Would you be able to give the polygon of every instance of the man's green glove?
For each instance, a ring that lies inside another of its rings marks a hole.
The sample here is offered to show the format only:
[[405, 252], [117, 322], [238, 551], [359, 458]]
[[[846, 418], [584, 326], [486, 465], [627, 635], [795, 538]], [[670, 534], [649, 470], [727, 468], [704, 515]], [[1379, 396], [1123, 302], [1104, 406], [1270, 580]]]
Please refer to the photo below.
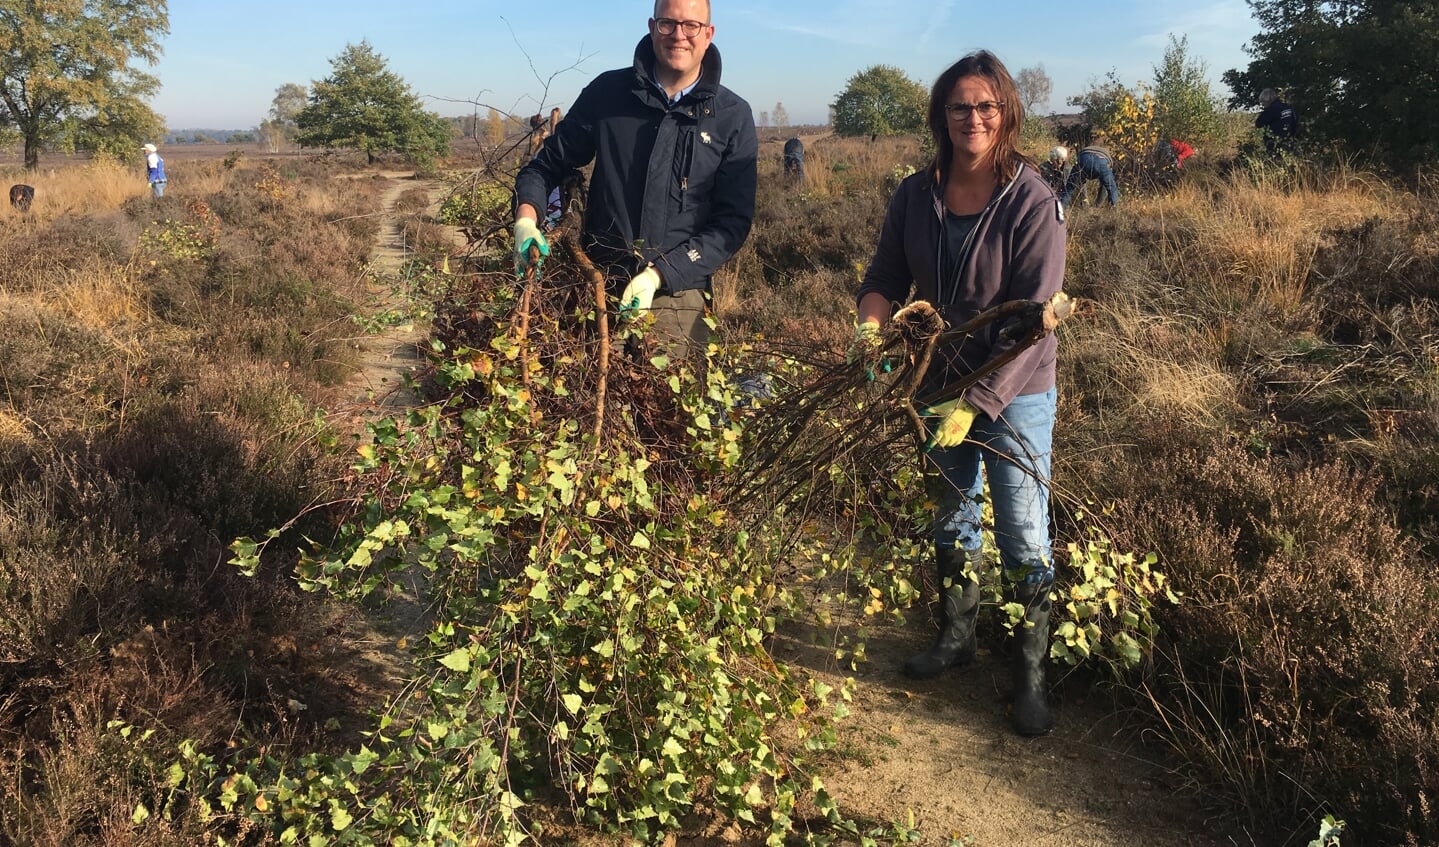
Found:
[[550, 248], [544, 235], [539, 229], [535, 221], [525, 217], [516, 218], [514, 226], [514, 239], [516, 262], [516, 273], [521, 276], [528, 268], [530, 263], [529, 258], [530, 246], [534, 245], [539, 249], [540, 257], [535, 263], [536, 269], [543, 263], [543, 257], [550, 256]]
[[938, 446], [944, 448], [957, 446], [964, 441], [975, 419], [981, 413], [960, 397], [927, 409], [922, 413], [926, 416], [941, 418], [935, 426], [934, 432], [925, 446], [926, 451]]
[[624, 318], [634, 318], [651, 308], [653, 298], [661, 283], [660, 275], [651, 264], [633, 277], [620, 295], [620, 315]]

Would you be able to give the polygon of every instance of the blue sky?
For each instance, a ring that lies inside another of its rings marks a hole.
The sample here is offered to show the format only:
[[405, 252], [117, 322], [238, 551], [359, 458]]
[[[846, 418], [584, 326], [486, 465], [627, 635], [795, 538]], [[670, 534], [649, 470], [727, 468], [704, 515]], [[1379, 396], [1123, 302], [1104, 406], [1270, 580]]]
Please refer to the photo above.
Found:
[[[600, 72], [628, 64], [653, 7], [644, 0], [542, 0], [504, 3], [493, 0], [350, 0], [256, 0], [234, 4], [203, 0], [170, 0], [170, 28], [161, 62], [152, 69], [163, 85], [152, 104], [171, 128], [245, 129], [255, 126], [267, 113], [276, 88], [290, 82], [307, 85], [330, 74], [330, 61], [349, 43], [367, 40], [437, 113], [453, 117], [492, 107], [522, 115], [569, 104], [588, 80]], [[1218, 80], [1224, 70], [1248, 65], [1242, 46], [1259, 31], [1244, 0], [1106, 0], [1093, 4], [1037, 0], [901, 3], [894, 0], [713, 0], [714, 42], [724, 58], [724, 83], [749, 101], [757, 115], [782, 102], [792, 123], [822, 123], [830, 103], [854, 73], [875, 64], [893, 64], [927, 86], [952, 60], [975, 48], [991, 49], [1014, 71], [1042, 64], [1055, 86], [1048, 109], [1065, 111], [1064, 101], [1114, 70], [1127, 85], [1150, 79], [1171, 34], [1188, 36], [1190, 55], [1207, 65], [1213, 94], [1227, 98], [1230, 92]]]

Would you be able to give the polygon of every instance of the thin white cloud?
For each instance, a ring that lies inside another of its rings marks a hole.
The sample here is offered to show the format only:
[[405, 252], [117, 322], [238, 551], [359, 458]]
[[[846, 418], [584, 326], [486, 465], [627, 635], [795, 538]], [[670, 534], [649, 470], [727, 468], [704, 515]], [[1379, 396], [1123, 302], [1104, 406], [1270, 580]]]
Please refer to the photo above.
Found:
[[942, 35], [952, 9], [955, 4], [955, 0], [940, 0], [933, 7], [926, 27], [919, 39], [919, 48], [923, 50], [929, 47], [933, 38], [937, 35]]
[[1216, 61], [1231, 62], [1233, 58], [1242, 54], [1242, 46], [1257, 34], [1258, 27], [1245, 0], [1218, 0], [1210, 4], [1175, 10], [1177, 14], [1157, 31], [1152, 31], [1135, 39], [1136, 46], [1152, 49], [1158, 56], [1167, 47], [1170, 35], [1187, 36], [1191, 55], [1212, 64]]

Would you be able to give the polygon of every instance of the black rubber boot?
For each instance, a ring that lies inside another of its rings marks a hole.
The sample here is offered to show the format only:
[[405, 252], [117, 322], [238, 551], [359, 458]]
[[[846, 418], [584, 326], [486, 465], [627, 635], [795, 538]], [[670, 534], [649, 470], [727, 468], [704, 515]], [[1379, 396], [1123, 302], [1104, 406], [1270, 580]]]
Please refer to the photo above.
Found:
[[973, 661], [977, 647], [975, 630], [979, 604], [979, 585], [977, 580], [982, 571], [982, 550], [967, 551], [940, 546], [936, 554], [941, 596], [940, 619], [941, 627], [934, 643], [929, 649], [907, 660], [904, 665], [904, 674], [911, 679], [929, 679], [952, 667], [961, 667]]
[[1013, 601], [1025, 606], [1026, 610], [1023, 621], [1016, 625], [1014, 650], [1011, 659], [1014, 690], [1013, 700], [1012, 725], [1018, 734], [1028, 737], [1044, 735], [1053, 730], [1053, 719], [1048, 705], [1045, 669], [1049, 647], [1050, 584], [1039, 585], [1020, 583], [1012, 588]]

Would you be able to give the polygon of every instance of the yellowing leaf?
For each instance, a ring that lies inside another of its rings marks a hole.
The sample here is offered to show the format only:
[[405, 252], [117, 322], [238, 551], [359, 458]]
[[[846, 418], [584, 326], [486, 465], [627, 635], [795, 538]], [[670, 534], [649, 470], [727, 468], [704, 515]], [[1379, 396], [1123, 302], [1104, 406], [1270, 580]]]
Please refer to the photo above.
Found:
[[454, 650], [440, 661], [440, 665], [459, 673], [465, 673], [469, 671], [470, 667], [470, 658], [468, 650], [463, 648], [459, 648]]

